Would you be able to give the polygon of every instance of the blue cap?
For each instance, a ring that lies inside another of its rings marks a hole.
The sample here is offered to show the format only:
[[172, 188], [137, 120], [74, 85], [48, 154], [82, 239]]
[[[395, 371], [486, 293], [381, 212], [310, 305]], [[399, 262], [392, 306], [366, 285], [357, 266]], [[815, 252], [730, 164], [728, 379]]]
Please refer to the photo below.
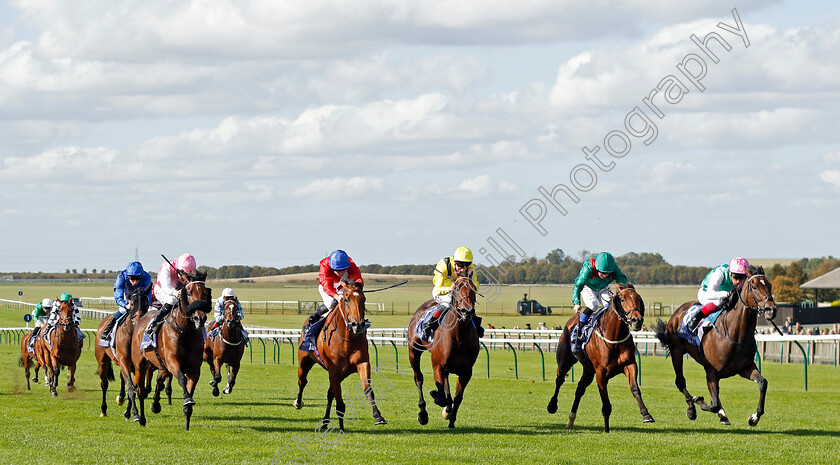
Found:
[[350, 261], [349, 257], [345, 251], [341, 250], [334, 250], [330, 255], [330, 259], [329, 261], [331, 269], [336, 270], [344, 270], [350, 267]]

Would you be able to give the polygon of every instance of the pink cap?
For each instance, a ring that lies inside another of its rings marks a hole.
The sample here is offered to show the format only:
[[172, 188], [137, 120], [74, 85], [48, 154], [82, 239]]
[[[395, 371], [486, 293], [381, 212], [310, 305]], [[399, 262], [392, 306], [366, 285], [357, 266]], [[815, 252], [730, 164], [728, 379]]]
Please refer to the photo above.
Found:
[[748, 274], [749, 266], [749, 262], [744, 258], [740, 257], [736, 257], [731, 260], [729, 265], [729, 269], [730, 273], [741, 274], [745, 275]]
[[185, 272], [189, 274], [195, 271], [197, 267], [195, 259], [192, 255], [185, 253], [178, 257], [176, 261], [176, 267], [180, 270]]

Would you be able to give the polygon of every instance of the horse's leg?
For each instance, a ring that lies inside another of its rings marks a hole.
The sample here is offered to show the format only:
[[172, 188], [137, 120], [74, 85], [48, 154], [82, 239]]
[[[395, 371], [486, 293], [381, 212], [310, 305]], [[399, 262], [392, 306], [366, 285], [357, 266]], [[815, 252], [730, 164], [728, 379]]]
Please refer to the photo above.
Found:
[[68, 392], [74, 392], [76, 388], [74, 384], [75, 382], [75, 378], [76, 364], [75, 362], [68, 367], [68, 379], [67, 386]]
[[453, 403], [453, 399], [451, 395], [449, 379], [449, 373], [445, 371], [443, 378], [443, 391], [445, 398], [446, 404], [442, 411], [442, 415], [444, 419], [449, 419], [450, 415], [452, 411]]
[[624, 366], [624, 373], [628, 379], [631, 392], [637, 401], [643, 419], [643, 423], [654, 422], [654, 418], [649, 413], [645, 405], [641, 395], [641, 391], [636, 380], [638, 369], [637, 365], [634, 363]]
[[608, 393], [607, 386], [609, 378], [608, 377], [605, 369], [597, 370], [596, 376], [596, 380], [601, 398], [602, 402], [602, 414], [604, 418], [604, 432], [607, 433], [610, 431], [609, 424], [609, 420], [612, 408]]
[[584, 365], [583, 373], [580, 378], [575, 392], [575, 398], [573, 402], [572, 408], [569, 414], [569, 421], [566, 427], [569, 429], [573, 428], [576, 417], [576, 415], [581, 399], [587, 388], [592, 382], [595, 375], [594, 368], [590, 368]]
[[156, 383], [151, 406], [151, 410], [154, 414], [160, 413], [161, 409], [160, 398], [161, 400], [161, 393], [164, 389], [165, 384], [167, 377], [159, 372], [156, 379]]
[[410, 353], [410, 363], [414, 373], [414, 378], [415, 384], [418, 390], [419, 398], [418, 405], [419, 409], [418, 418], [418, 422], [422, 425], [428, 424], [428, 414], [426, 410], [426, 404], [423, 393], [423, 388], [424, 376], [420, 367], [420, 361], [423, 351], [417, 350], [412, 347]]
[[696, 420], [696, 414], [695, 401], [703, 402], [702, 396], [694, 399], [687, 389], [686, 380], [684, 376], [683, 366], [684, 358], [684, 352], [678, 349], [677, 345], [672, 343], [671, 359], [675, 374], [675, 384], [678, 390], [683, 393], [687, 406], [686, 415], [689, 420]]
[[108, 375], [110, 368], [110, 360], [106, 355], [99, 363], [99, 369], [100, 385], [102, 393], [101, 412], [100, 417], [107, 417], [107, 392], [109, 385]]
[[51, 361], [51, 366], [50, 389], [52, 397], [57, 397], [57, 386], [58, 380], [60, 373], [60, 365], [56, 358], [53, 357]]
[[228, 381], [226, 386], [223, 391], [226, 395], [231, 393], [236, 382], [236, 378], [240, 367], [240, 361], [235, 361], [227, 365], [228, 369]]
[[707, 406], [701, 404], [701, 408], [706, 411], [709, 411], [718, 414], [721, 424], [729, 425], [730, 422], [721, 404], [719, 397], [719, 376], [715, 370], [707, 368], [706, 373], [708, 387], [711, 397], [711, 404]]
[[334, 395], [331, 387], [328, 387], [327, 394], [327, 404], [325, 414], [320, 426], [319, 429], [321, 432], [328, 430], [330, 422], [330, 416]]
[[[547, 411], [551, 414], [557, 413], [558, 405], [557, 398], [558, 400], [559, 391], [565, 380], [566, 375], [571, 368], [578, 361], [575, 357], [571, 355], [570, 348], [557, 356], [560, 360], [558, 362], [557, 375], [555, 381], [555, 390], [553, 395], [551, 398], [547, 407]], [[562, 347], [557, 349], [562, 351]]]
[[357, 371], [360, 377], [363, 387], [366, 400], [372, 407], [373, 416], [375, 420], [374, 425], [382, 425], [387, 424], [387, 422], [382, 415], [375, 402], [373, 389], [371, 383], [371, 377], [370, 362], [364, 362], [357, 365]]
[[219, 395], [219, 390], [218, 385], [221, 378], [221, 374], [220, 372], [222, 363], [220, 357], [214, 356], [212, 363], [211, 370], [211, 379], [210, 384], [213, 388], [212, 392], [213, 396], [218, 397]]
[[172, 375], [170, 374], [166, 376], [165, 381], [165, 392], [167, 396], [168, 404], [168, 405], [172, 405]]
[[[329, 370], [330, 385], [330, 389], [335, 399], [336, 405], [336, 414], [339, 420], [339, 431], [343, 433], [344, 431], [344, 419], [346, 412], [346, 406], [342, 396], [341, 383], [341, 376], [337, 368], [334, 367]], [[329, 410], [326, 414], [329, 415]]]
[[307, 376], [309, 371], [315, 363], [311, 356], [306, 355], [299, 359], [298, 380], [299, 390], [297, 398], [293, 403], [294, 408], [299, 409], [303, 408], [302, 394], [308, 382]]
[[186, 392], [188, 393], [190, 402], [185, 401], [183, 409], [185, 417], [185, 430], [189, 432], [191, 416], [193, 411], [193, 406], [195, 403], [192, 398], [200, 376], [200, 363], [198, 368], [189, 374], [185, 374], [186, 380]]
[[449, 405], [448, 398], [449, 394], [447, 389], [445, 387], [445, 383], [447, 383], [448, 373], [446, 373], [442, 367], [438, 365], [439, 366], [433, 366], [433, 373], [435, 381], [435, 390], [429, 391], [436, 405], [442, 407], [446, 407]]
[[456, 385], [456, 393], [451, 411], [449, 415], [449, 428], [454, 428], [458, 410], [463, 398], [463, 393], [472, 376], [472, 371], [470, 370], [459, 376]]
[[758, 423], [760, 418], [764, 413], [764, 407], [765, 397], [768, 385], [767, 380], [763, 377], [754, 364], [747, 368], [740, 373], [742, 377], [753, 380], [758, 384], [759, 390], [759, 401], [756, 413], [752, 414], [748, 419], [749, 426], [756, 426]]
[[138, 422], [142, 426], [146, 425], [145, 409], [144, 408], [145, 395], [144, 390], [146, 386], [147, 371], [150, 371], [149, 366], [150, 362], [144, 360], [134, 368], [134, 374], [132, 382], [132, 386], [129, 390], [129, 396], [132, 397], [131, 402], [135, 406], [139, 400], [139, 407], [138, 405], [139, 415], [134, 416], [133, 420]]
[[116, 399], [116, 401], [117, 405], [121, 406], [125, 402], [126, 396], [126, 384], [125, 379], [122, 375], [122, 371], [121, 373], [120, 380], [121, 380], [121, 384], [120, 391]]

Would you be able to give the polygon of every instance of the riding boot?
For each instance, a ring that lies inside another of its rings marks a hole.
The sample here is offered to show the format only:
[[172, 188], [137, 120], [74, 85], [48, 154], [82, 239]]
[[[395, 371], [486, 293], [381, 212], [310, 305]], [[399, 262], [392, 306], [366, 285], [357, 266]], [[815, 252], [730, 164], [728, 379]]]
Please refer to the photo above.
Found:
[[582, 338], [582, 325], [584, 324], [579, 322], [573, 329], [570, 335], [571, 352], [574, 354], [581, 350]]
[[700, 322], [705, 316], [702, 311], [698, 311], [696, 314], [694, 314], [690, 321], [687, 322], [686, 326], [689, 332], [694, 333], [696, 330]]
[[311, 325], [317, 322], [324, 314], [328, 312], [328, 310], [326, 306], [322, 304], [321, 304], [309, 318], [308, 321], [309, 325]]
[[484, 328], [481, 326], [482, 318], [474, 315], [472, 319], [477, 330], [478, 335], [479, 339], [484, 337]]
[[154, 319], [152, 323], [147, 330], [145, 334], [147, 337], [151, 338], [156, 331], [164, 319], [174, 307], [170, 304], [164, 304], [160, 311], [156, 314]]
[[430, 341], [432, 337], [435, 330], [439, 325], [439, 317], [435, 316], [427, 323], [423, 333], [423, 340]]
[[111, 337], [111, 333], [117, 321], [116, 313], [105, 327], [101, 335], [100, 340], [103, 342], [110, 342]]

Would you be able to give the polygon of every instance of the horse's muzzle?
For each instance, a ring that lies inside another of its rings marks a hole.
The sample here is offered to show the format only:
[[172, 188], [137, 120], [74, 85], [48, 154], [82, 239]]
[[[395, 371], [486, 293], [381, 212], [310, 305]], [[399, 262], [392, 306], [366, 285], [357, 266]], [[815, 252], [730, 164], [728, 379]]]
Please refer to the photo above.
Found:
[[190, 317], [191, 320], [195, 326], [196, 330], [202, 328], [205, 324], [206, 320], [206, 316], [207, 315], [202, 312], [197, 312]]
[[365, 332], [365, 326], [363, 322], [361, 322], [351, 321], [349, 324], [351, 333], [358, 336]]
[[769, 306], [765, 307], [762, 309], [764, 316], [766, 320], [772, 320], [776, 317], [777, 309], [775, 305], [773, 306]]
[[644, 319], [642, 318], [631, 318], [629, 321], [629, 325], [631, 330], [634, 331], [640, 331], [643, 325]]

